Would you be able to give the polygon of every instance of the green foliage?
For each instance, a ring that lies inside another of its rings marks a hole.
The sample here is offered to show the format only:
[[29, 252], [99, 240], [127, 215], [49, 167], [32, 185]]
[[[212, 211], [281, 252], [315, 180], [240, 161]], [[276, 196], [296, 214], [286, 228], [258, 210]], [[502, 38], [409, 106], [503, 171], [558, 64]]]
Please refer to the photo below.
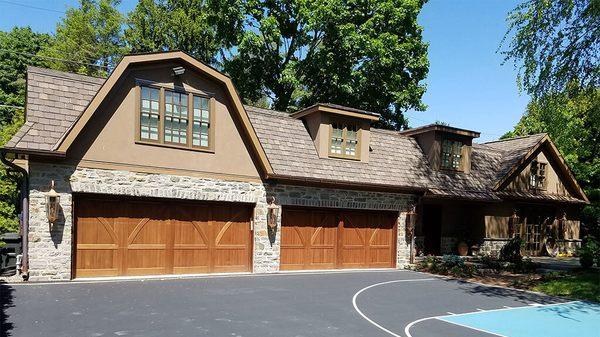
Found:
[[499, 259], [501, 261], [515, 263], [520, 263], [522, 260], [521, 249], [524, 245], [524, 241], [518, 237], [514, 237], [507, 242], [500, 250]]
[[[25, 101], [25, 77], [27, 65], [42, 66], [47, 66], [43, 59], [35, 57], [48, 46], [51, 36], [34, 32], [28, 27], [24, 28], [15, 28], [7, 32], [0, 32], [0, 104], [7, 105], [0, 108], [0, 146], [6, 143], [19, 128], [22, 124], [24, 119], [24, 112], [23, 108]], [[18, 231], [17, 207], [18, 201], [18, 183], [20, 176], [9, 176], [4, 166], [0, 164], [0, 233]]]
[[600, 5], [597, 0], [527, 0], [514, 9], [508, 16], [509, 29], [505, 38], [513, 38], [504, 53], [506, 60], [512, 60], [521, 70], [519, 81], [527, 92], [538, 98], [545, 94], [564, 91], [569, 83], [574, 82], [579, 87], [586, 88], [600, 86], [600, 59], [598, 55], [600, 48]]
[[554, 274], [544, 276], [540, 284], [536, 285], [533, 290], [555, 296], [564, 296], [576, 299], [600, 302], [600, 271], [596, 270], [587, 270], [587, 271], [565, 274]]
[[580, 259], [580, 263], [583, 268], [589, 268], [596, 264], [596, 266], [600, 267], [600, 242], [594, 237], [588, 234], [584, 239], [581, 247], [576, 251]]
[[417, 263], [416, 268], [418, 270], [436, 274], [457, 276], [458, 277], [470, 277], [477, 273], [477, 269], [473, 265], [465, 263], [461, 257], [456, 255], [444, 255], [442, 258], [434, 256], [427, 256]]
[[134, 53], [171, 50], [182, 50], [187, 52], [206, 63], [216, 65], [225, 51], [233, 46], [242, 31], [242, 16], [241, 7], [238, 0], [187, 0], [183, 1], [175, 0], [140, 0], [133, 11], [128, 15], [125, 33], [125, 40]]
[[375, 2], [330, 0], [324, 1], [312, 1], [298, 0], [290, 1], [244, 0], [242, 4], [246, 27], [237, 44], [237, 53], [225, 61], [225, 69], [232, 77], [243, 98], [254, 101], [265, 95], [269, 97], [277, 110], [290, 111], [318, 102], [328, 102], [351, 106], [380, 113], [382, 117], [380, 126], [397, 129], [407, 127], [402, 112], [408, 109], [424, 109], [421, 99], [426, 87], [421, 83], [428, 71], [427, 46], [422, 40], [422, 29], [415, 20], [425, 1], [382, 0]]
[[54, 69], [96, 76], [104, 76], [114, 67], [123, 54], [127, 53], [122, 34], [122, 26], [124, 19], [117, 7], [121, 0], [80, 0], [80, 8], [68, 8], [62, 22], [57, 25], [55, 37], [51, 47], [40, 53], [49, 60], [49, 66]]

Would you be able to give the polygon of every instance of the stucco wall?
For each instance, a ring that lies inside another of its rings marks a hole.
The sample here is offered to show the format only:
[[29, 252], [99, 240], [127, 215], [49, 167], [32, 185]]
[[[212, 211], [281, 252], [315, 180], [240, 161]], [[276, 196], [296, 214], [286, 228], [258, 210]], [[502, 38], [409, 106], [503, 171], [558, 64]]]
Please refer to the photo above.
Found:
[[[275, 196], [277, 205], [288, 205], [358, 209], [387, 210], [399, 211], [397, 254], [397, 266], [402, 267], [408, 262], [409, 252], [404, 231], [404, 211], [409, 203], [414, 200], [414, 196], [401, 194], [343, 190], [284, 185], [274, 185], [162, 174], [141, 173], [128, 171], [79, 168], [73, 166], [33, 162], [29, 164], [30, 172], [30, 213], [29, 252], [30, 280], [67, 280], [71, 278], [72, 244], [72, 217], [73, 193], [88, 193], [195, 200], [251, 203], [255, 205], [253, 226], [254, 232], [253, 272], [258, 273], [278, 272], [279, 268], [280, 238], [280, 227], [274, 244], [269, 241], [266, 221], [267, 205], [266, 201], [267, 195]], [[52, 179], [55, 181], [55, 190], [60, 194], [61, 214], [59, 219], [51, 228], [47, 222], [45, 208], [45, 193], [49, 190]], [[282, 217], [278, 216], [278, 227]]]

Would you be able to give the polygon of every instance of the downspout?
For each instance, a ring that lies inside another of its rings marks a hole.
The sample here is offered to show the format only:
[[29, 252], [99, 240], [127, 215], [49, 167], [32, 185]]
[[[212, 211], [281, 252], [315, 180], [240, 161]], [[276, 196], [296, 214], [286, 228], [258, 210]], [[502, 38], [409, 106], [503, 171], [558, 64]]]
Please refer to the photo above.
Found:
[[20, 190], [21, 206], [21, 220], [22, 251], [21, 273], [24, 279], [28, 279], [28, 245], [29, 223], [29, 179], [28, 172], [23, 168], [6, 159], [6, 152], [0, 152], [0, 161], [9, 169], [15, 172], [21, 173], [22, 175]]

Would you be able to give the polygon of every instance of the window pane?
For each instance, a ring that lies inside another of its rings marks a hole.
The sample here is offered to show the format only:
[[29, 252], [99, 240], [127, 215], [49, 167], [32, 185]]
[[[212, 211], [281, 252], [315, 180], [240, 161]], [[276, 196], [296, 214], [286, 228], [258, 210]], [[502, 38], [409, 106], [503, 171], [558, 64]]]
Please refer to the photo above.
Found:
[[164, 137], [165, 142], [168, 142], [180, 144], [187, 144], [188, 111], [188, 94], [170, 91], [165, 91], [165, 124]]
[[460, 168], [460, 164], [462, 160], [462, 142], [458, 141], [443, 140], [442, 143], [441, 164], [442, 168], [458, 169]]
[[159, 89], [147, 87], [141, 87], [141, 100], [140, 125], [140, 138], [144, 140], [158, 140], [159, 103]]
[[332, 127], [332, 134], [331, 139], [330, 152], [333, 154], [342, 154], [342, 145], [344, 141], [343, 138], [343, 126], [339, 124], [333, 122]]
[[204, 97], [194, 96], [193, 99], [193, 114], [192, 137], [192, 144], [195, 146], [208, 147], [209, 145], [210, 112], [209, 109], [209, 99]]

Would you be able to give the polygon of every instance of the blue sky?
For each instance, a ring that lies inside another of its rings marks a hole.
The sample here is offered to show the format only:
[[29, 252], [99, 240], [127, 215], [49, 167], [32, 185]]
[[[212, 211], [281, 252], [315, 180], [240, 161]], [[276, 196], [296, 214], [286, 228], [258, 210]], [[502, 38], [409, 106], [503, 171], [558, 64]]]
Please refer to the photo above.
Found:
[[[516, 71], [512, 64], [502, 65], [502, 56], [496, 52], [506, 29], [505, 19], [508, 12], [518, 4], [518, 0], [429, 0], [419, 17], [419, 22], [424, 28], [424, 38], [429, 44], [430, 73], [426, 81], [428, 89], [422, 100], [429, 106], [425, 112], [407, 112], [412, 127], [440, 121], [446, 122], [453, 126], [480, 131], [481, 135], [480, 142], [496, 139], [513, 127], [524, 111], [530, 97], [519, 92], [516, 82]], [[35, 31], [52, 32], [66, 9], [77, 4], [77, 0], [57, 0], [53, 1], [33, 0], [0, 0], [0, 29], [8, 30], [15, 26], [31, 26]], [[124, 0], [119, 8], [126, 13], [135, 6], [138, 0]]]

